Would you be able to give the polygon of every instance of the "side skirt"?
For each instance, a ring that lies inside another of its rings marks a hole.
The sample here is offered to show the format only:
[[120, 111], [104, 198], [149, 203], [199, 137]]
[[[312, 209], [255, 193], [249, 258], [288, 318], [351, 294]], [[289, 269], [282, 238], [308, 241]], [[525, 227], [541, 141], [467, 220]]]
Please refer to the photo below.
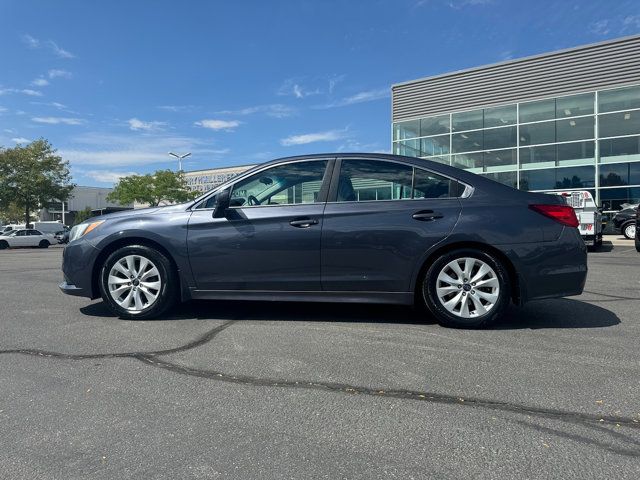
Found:
[[325, 291], [298, 291], [294, 292], [276, 291], [245, 291], [223, 290], [191, 290], [191, 299], [220, 300], [241, 300], [274, 301], [319, 302], [325, 302], [332, 303], [336, 302], [390, 304], [405, 305], [414, 305], [414, 294], [410, 292], [377, 292]]

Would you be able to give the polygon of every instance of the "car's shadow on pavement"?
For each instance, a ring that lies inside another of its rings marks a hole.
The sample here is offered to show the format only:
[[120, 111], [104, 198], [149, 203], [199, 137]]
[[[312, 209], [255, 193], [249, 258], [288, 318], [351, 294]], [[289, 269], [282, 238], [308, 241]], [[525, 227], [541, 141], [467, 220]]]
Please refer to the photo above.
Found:
[[[432, 324], [436, 323], [432, 315], [423, 310], [400, 306], [386, 305], [331, 303], [275, 302], [249, 301], [191, 301], [178, 306], [157, 321], [201, 320], [290, 321], [342, 322], [357, 323]], [[567, 298], [533, 302], [521, 308], [511, 306], [500, 320], [490, 328], [498, 330], [521, 329], [573, 328], [599, 328], [613, 326], [620, 323], [620, 319], [612, 312], [604, 308], [584, 302]], [[84, 315], [99, 317], [115, 317], [103, 302], [96, 302], [80, 309]]]

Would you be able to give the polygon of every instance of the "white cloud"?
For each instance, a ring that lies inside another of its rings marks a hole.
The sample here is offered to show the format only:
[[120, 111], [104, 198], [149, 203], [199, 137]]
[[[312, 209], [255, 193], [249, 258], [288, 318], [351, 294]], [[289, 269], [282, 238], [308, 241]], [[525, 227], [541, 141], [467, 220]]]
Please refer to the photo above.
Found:
[[65, 59], [75, 58], [75, 55], [59, 46], [57, 43], [52, 40], [42, 41], [28, 34], [23, 34], [21, 38], [24, 44], [31, 49], [35, 49], [43, 47], [47, 48], [53, 52], [57, 56], [61, 58], [67, 58]]
[[193, 111], [197, 107], [193, 105], [163, 105], [155, 107], [162, 110], [173, 112], [175, 113], [182, 112], [186, 112]]
[[488, 5], [492, 4], [494, 0], [453, 0], [448, 3], [448, 7], [455, 9], [460, 9], [469, 6], [477, 6]]
[[313, 89], [305, 87], [300, 84], [300, 79], [290, 78], [291, 79], [286, 79], [283, 83], [278, 89], [276, 93], [281, 96], [293, 96], [300, 99], [310, 96], [315, 95], [321, 94], [323, 92], [318, 88]]
[[87, 132], [69, 138], [70, 146], [66, 149], [62, 149], [58, 152], [64, 159], [69, 160], [74, 168], [90, 165], [94, 170], [106, 166], [105, 170], [119, 167], [131, 169], [136, 166], [156, 164], [174, 164], [174, 159], [166, 153], [170, 151], [191, 152], [194, 158], [210, 161], [220, 159], [222, 155], [228, 154], [230, 149], [222, 148], [213, 148], [210, 142], [195, 138], [154, 133], [141, 132], [125, 134], [108, 134], [96, 132]]
[[640, 15], [629, 15], [624, 18], [622, 22], [624, 30], [629, 28], [634, 29], [640, 29]]
[[75, 55], [57, 45], [54, 41], [50, 40], [47, 40], [47, 45], [52, 51], [55, 55], [61, 58], [66, 58], [68, 59], [75, 58]]
[[589, 28], [592, 33], [603, 36], [609, 34], [611, 30], [610, 21], [606, 19], [603, 19], [592, 23]]
[[296, 109], [283, 104], [269, 104], [265, 105], [261, 105], [234, 110], [226, 110], [215, 112], [215, 114], [226, 115], [234, 115], [243, 116], [261, 113], [274, 118], [283, 118], [290, 117], [296, 114]]
[[33, 86], [41, 87], [49, 85], [49, 81], [43, 78], [37, 78], [32, 81], [31, 84]]
[[40, 41], [30, 35], [26, 34], [25, 34], [21, 36], [22, 41], [30, 48], [39, 48], [40, 46]]
[[81, 172], [83, 176], [89, 177], [97, 182], [102, 183], [114, 184], [118, 182], [122, 177], [137, 175], [137, 173], [132, 171], [122, 172], [118, 171], [104, 170], [90, 170], [85, 172]]
[[20, 93], [31, 96], [43, 96], [42, 92], [30, 89], [26, 89], [6, 88], [0, 88], [0, 95], [4, 95], [14, 93]]
[[51, 69], [48, 71], [48, 75], [50, 79], [59, 78], [63, 78], [68, 79], [72, 78], [72, 73], [66, 70], [60, 69]]
[[227, 120], [209, 119], [205, 119], [200, 121], [195, 122], [195, 125], [214, 130], [221, 130], [232, 131], [233, 129], [241, 124], [241, 122], [236, 120]]
[[15, 137], [10, 140], [17, 144], [26, 144], [30, 143], [30, 140], [26, 138], [22, 137]]
[[341, 75], [335, 75], [329, 78], [328, 83], [329, 83], [328, 92], [330, 94], [332, 94], [334, 89], [338, 83], [342, 82], [346, 77], [347, 76], [343, 74]]
[[321, 132], [293, 135], [280, 140], [281, 145], [286, 146], [290, 146], [301, 145], [318, 142], [333, 141], [342, 139], [346, 137], [346, 129], [342, 130], [332, 130]]
[[314, 106], [314, 108], [322, 109], [340, 107], [383, 99], [390, 96], [390, 92], [389, 88], [381, 88], [379, 89], [374, 89], [361, 92], [356, 94], [327, 104]]
[[26, 95], [33, 96], [43, 96], [42, 92], [30, 89], [24, 89], [20, 90], [20, 92]]
[[35, 117], [31, 120], [37, 123], [52, 124], [78, 125], [85, 123], [83, 119], [64, 117]]
[[9, 110], [6, 107], [0, 106], [0, 114], [7, 112]]
[[129, 128], [134, 131], [138, 131], [142, 130], [147, 131], [152, 131], [161, 130], [166, 124], [165, 122], [153, 121], [146, 122], [136, 118], [132, 118], [127, 121], [128, 125], [129, 123]]

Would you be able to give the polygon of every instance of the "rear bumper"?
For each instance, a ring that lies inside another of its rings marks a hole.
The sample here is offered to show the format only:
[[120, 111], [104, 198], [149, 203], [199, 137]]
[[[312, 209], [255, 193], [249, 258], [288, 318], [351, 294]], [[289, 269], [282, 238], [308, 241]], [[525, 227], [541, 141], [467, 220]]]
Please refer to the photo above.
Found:
[[587, 248], [577, 229], [565, 228], [557, 240], [549, 242], [503, 246], [498, 247], [507, 255], [514, 265], [518, 276], [521, 303], [537, 299], [554, 298], [579, 295], [583, 292], [587, 276]]

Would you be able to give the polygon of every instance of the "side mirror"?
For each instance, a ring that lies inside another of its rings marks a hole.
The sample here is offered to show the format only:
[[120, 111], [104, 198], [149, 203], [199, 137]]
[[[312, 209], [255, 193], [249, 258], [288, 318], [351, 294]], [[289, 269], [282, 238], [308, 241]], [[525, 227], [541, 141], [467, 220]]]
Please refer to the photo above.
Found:
[[212, 215], [213, 218], [221, 218], [225, 216], [226, 211], [229, 207], [230, 197], [230, 189], [226, 189], [216, 194], [216, 200]]

